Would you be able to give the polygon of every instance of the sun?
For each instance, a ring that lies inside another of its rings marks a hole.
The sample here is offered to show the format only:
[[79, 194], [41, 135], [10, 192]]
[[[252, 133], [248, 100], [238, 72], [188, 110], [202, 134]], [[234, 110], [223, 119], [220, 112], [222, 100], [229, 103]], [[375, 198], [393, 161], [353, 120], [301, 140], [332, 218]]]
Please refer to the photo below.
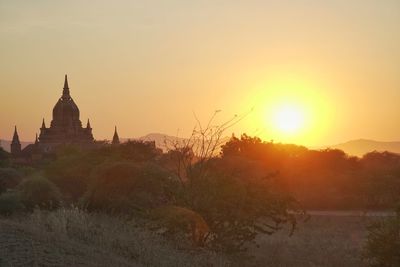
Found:
[[281, 132], [285, 134], [295, 134], [299, 132], [304, 126], [305, 120], [305, 115], [303, 110], [299, 107], [295, 105], [291, 104], [286, 104], [277, 107], [273, 115], [273, 122], [275, 127]]

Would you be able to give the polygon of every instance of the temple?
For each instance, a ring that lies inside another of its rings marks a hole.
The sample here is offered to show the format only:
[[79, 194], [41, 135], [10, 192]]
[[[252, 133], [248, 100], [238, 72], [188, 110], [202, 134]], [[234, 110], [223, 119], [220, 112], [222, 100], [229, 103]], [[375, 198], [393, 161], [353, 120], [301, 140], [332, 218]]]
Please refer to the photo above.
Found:
[[43, 120], [38, 142], [41, 148], [45, 151], [50, 151], [61, 144], [75, 144], [81, 146], [86, 146], [94, 143], [94, 139], [92, 134], [92, 130], [89, 119], [85, 128], [83, 128], [80, 119], [80, 112], [78, 107], [75, 103], [70, 94], [68, 83], [67, 74], [65, 78], [62, 96], [61, 97], [53, 108], [53, 118], [51, 122], [50, 127], [46, 127], [44, 119]]
[[[29, 145], [23, 149], [21, 149], [21, 145], [16, 126], [15, 126], [13, 138], [11, 145], [11, 153], [17, 162], [28, 162], [35, 158], [40, 158], [44, 155], [54, 153], [60, 146], [67, 145], [73, 145], [81, 148], [88, 149], [95, 147], [96, 143], [93, 136], [90, 121], [87, 121], [86, 127], [82, 127], [82, 123], [80, 119], [80, 112], [78, 107], [70, 95], [70, 89], [68, 83], [68, 78], [66, 74], [62, 94], [53, 109], [52, 116], [52, 120], [48, 128], [43, 118], [39, 136], [36, 133], [35, 143]], [[112, 144], [116, 145], [119, 144], [119, 139], [115, 126], [115, 130]]]

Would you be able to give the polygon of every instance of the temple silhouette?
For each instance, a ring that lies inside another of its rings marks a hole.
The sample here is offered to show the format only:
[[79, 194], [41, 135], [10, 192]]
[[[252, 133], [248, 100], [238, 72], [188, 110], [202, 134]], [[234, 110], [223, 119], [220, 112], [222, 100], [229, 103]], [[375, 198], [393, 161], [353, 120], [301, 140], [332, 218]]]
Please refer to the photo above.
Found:
[[[82, 123], [80, 119], [80, 112], [78, 107], [72, 98], [70, 92], [67, 75], [65, 75], [63, 90], [62, 95], [53, 108], [52, 116], [52, 120], [48, 128], [43, 118], [39, 137], [36, 133], [35, 143], [29, 145], [22, 150], [16, 125], [11, 145], [11, 154], [16, 161], [23, 162], [29, 162], [41, 158], [47, 154], [48, 155], [55, 153], [60, 146], [73, 145], [83, 149], [90, 149], [100, 145], [101, 144], [95, 141], [89, 119], [87, 122], [86, 127], [82, 127]], [[111, 144], [116, 145], [120, 143], [116, 126]]]

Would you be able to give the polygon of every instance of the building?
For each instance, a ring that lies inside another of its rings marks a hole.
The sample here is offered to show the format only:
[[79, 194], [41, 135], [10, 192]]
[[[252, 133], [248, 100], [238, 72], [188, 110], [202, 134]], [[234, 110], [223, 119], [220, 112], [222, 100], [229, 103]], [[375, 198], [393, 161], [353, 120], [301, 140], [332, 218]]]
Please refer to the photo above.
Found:
[[73, 144], [81, 146], [89, 146], [93, 144], [94, 140], [89, 120], [87, 122], [86, 128], [82, 127], [82, 123], [80, 120], [80, 112], [78, 107], [75, 103], [70, 94], [68, 83], [67, 74], [65, 78], [62, 96], [61, 97], [53, 108], [53, 118], [49, 127], [47, 128], [43, 119], [38, 142], [40, 148], [46, 152], [50, 152], [60, 145], [63, 144]]
[[[16, 162], [28, 162], [47, 154], [52, 154], [61, 146], [70, 145], [74, 145], [84, 149], [89, 149], [95, 147], [96, 143], [93, 136], [91, 126], [89, 120], [87, 122], [86, 127], [82, 127], [82, 123], [80, 119], [80, 112], [78, 107], [72, 98], [70, 92], [67, 75], [65, 75], [64, 85], [62, 95], [53, 108], [52, 116], [52, 120], [48, 128], [43, 118], [39, 136], [36, 135], [35, 143], [28, 146], [21, 150], [21, 146], [16, 126], [11, 146], [11, 153]], [[115, 129], [113, 144], [118, 144], [119, 140], [118, 135]]]

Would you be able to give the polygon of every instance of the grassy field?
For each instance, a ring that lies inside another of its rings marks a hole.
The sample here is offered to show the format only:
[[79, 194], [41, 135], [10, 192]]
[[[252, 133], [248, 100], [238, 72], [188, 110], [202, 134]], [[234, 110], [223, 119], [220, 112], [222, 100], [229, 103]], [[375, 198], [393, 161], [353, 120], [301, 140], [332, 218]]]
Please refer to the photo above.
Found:
[[365, 226], [378, 217], [352, 216], [345, 214], [312, 215], [307, 222], [300, 222], [293, 236], [288, 237], [289, 229], [280, 232], [270, 236], [258, 236], [257, 241], [259, 246], [252, 245], [249, 249], [250, 254], [255, 260], [246, 262], [235, 261], [231, 262], [225, 257], [205, 251], [193, 251], [183, 250], [161, 239], [153, 233], [136, 228], [133, 224], [125, 223], [117, 219], [98, 215], [90, 215], [81, 211], [72, 209], [55, 211], [51, 213], [37, 212], [27, 218], [17, 219], [0, 219], [0, 266], [179, 266], [296, 266], [365, 266], [361, 256], [366, 234]]
[[299, 223], [298, 228], [292, 237], [288, 236], [289, 230], [283, 231], [271, 236], [259, 236], [257, 240], [260, 247], [253, 246], [250, 251], [257, 261], [257, 266], [344, 266], [366, 266], [362, 259], [362, 247], [365, 241], [366, 233], [366, 226], [373, 220], [379, 219], [378, 217], [352, 216], [340, 214], [330, 213], [327, 215], [312, 215], [308, 221]]
[[31, 266], [105, 266], [172, 266], [230, 266], [225, 258], [210, 252], [202, 250], [184, 250], [165, 240], [155, 233], [139, 227], [135, 223], [100, 214], [91, 214], [75, 209], [60, 209], [52, 212], [36, 211], [31, 215], [14, 218], [0, 219], [0, 267]]

